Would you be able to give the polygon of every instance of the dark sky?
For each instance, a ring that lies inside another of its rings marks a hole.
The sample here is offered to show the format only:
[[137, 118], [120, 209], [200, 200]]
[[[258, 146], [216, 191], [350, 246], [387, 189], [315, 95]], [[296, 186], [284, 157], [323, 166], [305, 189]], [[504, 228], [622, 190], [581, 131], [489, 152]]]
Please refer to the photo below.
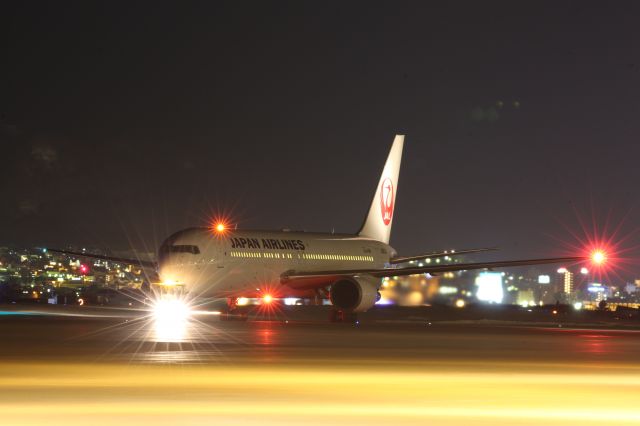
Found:
[[[501, 258], [566, 254], [562, 242], [576, 242], [569, 230], [579, 230], [578, 218], [622, 225], [622, 237], [639, 227], [640, 128], [640, 4], [633, 2], [386, 2], [87, 2], [4, 2], [0, 20], [3, 59], [0, 67], [1, 163], [0, 243], [25, 246], [83, 244], [116, 248], [153, 246], [180, 227], [204, 225], [212, 214], [224, 211], [244, 228], [278, 228], [354, 232], [360, 225], [395, 132], [407, 134], [391, 244], [404, 254], [454, 247], [501, 246]], [[635, 236], [624, 243], [634, 247]]]

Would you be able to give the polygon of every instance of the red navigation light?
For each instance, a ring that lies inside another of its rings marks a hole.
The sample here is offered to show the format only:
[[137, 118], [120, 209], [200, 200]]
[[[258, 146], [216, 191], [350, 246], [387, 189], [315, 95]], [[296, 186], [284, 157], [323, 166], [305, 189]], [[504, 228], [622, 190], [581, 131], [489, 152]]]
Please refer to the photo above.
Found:
[[80, 271], [82, 274], [86, 274], [88, 271], [89, 270], [87, 265], [83, 264], [81, 264], [80, 267]]
[[591, 257], [592, 261], [595, 265], [599, 266], [604, 264], [607, 258], [607, 257], [604, 251], [600, 250], [597, 250], [592, 253]]

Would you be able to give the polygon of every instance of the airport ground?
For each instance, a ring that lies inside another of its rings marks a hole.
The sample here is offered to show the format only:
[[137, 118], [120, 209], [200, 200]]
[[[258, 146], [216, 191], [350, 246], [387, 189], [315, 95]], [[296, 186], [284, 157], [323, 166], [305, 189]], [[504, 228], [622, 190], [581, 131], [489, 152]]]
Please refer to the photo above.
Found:
[[640, 423], [637, 406], [640, 389], [640, 324], [636, 321], [605, 320], [543, 314], [528, 321], [507, 314], [487, 319], [472, 311], [461, 312], [424, 308], [378, 309], [363, 316], [360, 325], [327, 323], [327, 307], [288, 307], [251, 316], [249, 320], [221, 322], [217, 316], [202, 311], [186, 321], [158, 320], [145, 311], [92, 307], [0, 306], [0, 424], [11, 425], [213, 424], [308, 425], [341, 424], [453, 424], [504, 425]]

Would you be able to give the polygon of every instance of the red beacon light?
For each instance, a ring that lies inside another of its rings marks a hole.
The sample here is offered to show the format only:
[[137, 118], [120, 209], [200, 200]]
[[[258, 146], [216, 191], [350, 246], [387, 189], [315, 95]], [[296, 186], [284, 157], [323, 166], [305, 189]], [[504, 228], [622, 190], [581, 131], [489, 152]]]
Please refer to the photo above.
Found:
[[228, 227], [227, 223], [221, 220], [218, 220], [213, 222], [210, 229], [215, 234], [224, 234], [228, 231]]
[[592, 253], [591, 258], [592, 261], [595, 265], [600, 266], [604, 264], [606, 262], [607, 258], [605, 252], [601, 250], [597, 250]]

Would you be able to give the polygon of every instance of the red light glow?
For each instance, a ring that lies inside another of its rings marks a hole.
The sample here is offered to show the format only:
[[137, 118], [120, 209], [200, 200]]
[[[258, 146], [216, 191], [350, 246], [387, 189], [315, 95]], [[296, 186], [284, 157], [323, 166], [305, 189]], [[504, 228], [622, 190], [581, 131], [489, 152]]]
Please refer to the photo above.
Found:
[[210, 222], [210, 226], [209, 228], [212, 233], [219, 236], [225, 235], [229, 230], [230, 229], [228, 221], [221, 218], [216, 218]]
[[623, 214], [614, 214], [612, 209], [605, 211], [603, 206], [599, 206], [592, 200], [591, 213], [581, 214], [573, 204], [575, 219], [570, 223], [563, 223], [565, 229], [569, 235], [565, 238], [553, 237], [564, 246], [564, 255], [582, 255], [586, 262], [578, 266], [574, 265], [565, 265], [569, 268], [575, 267], [576, 272], [580, 272], [582, 276], [577, 286], [582, 287], [587, 286], [589, 281], [603, 283], [610, 286], [617, 281], [623, 282], [634, 273], [640, 263], [636, 254], [640, 249], [640, 245], [636, 243], [640, 228], [629, 222], [630, 212]]
[[594, 264], [599, 265], [601, 265], [605, 263], [607, 257], [605, 252], [601, 250], [598, 250], [594, 251], [591, 257]]
[[272, 303], [273, 299], [273, 297], [269, 294], [265, 294], [262, 299], [265, 304], [269, 304]]

